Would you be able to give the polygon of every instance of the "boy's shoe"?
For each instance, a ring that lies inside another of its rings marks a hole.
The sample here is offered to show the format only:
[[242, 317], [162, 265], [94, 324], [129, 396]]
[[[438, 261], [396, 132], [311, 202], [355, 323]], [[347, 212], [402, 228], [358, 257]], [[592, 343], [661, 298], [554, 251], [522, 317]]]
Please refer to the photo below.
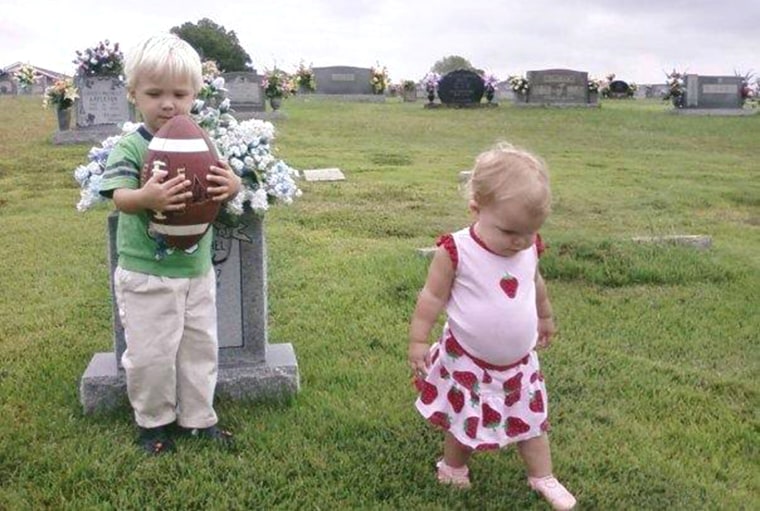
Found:
[[538, 478], [528, 477], [528, 482], [531, 488], [538, 493], [551, 505], [554, 510], [561, 511], [569, 510], [574, 508], [576, 504], [576, 499], [552, 474], [544, 477]]
[[471, 484], [469, 477], [469, 470], [466, 465], [458, 468], [451, 467], [442, 459], [436, 463], [438, 481], [442, 484], [447, 484], [458, 488], [465, 489], [470, 488]]
[[138, 427], [139, 431], [137, 442], [140, 447], [146, 452], [153, 455], [159, 455], [172, 452], [176, 449], [173, 441], [169, 436], [165, 426], [152, 428], [146, 428]]
[[231, 432], [216, 425], [204, 428], [187, 428], [181, 427], [179, 428], [182, 433], [196, 438], [210, 440], [219, 445], [228, 448], [233, 446], [233, 435]]

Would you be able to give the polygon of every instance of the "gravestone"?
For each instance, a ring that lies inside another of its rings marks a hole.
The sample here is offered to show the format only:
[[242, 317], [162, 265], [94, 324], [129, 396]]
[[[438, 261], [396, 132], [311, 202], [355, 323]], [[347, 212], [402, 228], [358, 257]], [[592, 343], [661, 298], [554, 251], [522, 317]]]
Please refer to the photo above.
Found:
[[743, 105], [741, 91], [743, 78], [736, 76], [702, 76], [694, 74], [687, 74], [685, 81], [685, 98], [684, 107], [695, 109], [741, 109]]
[[228, 72], [221, 75], [225, 79], [226, 96], [230, 101], [230, 108], [234, 111], [233, 116], [240, 120], [249, 119], [255, 116], [255, 112], [264, 112], [266, 108], [265, 103], [265, 97], [261, 83], [261, 77], [254, 71], [250, 72]]
[[450, 106], [467, 106], [479, 104], [485, 92], [485, 86], [482, 77], [473, 71], [464, 69], [460, 69], [448, 73], [441, 78], [438, 84], [438, 96], [442, 104]]
[[73, 80], [80, 96], [75, 102], [74, 112], [75, 116], [75, 124], [74, 129], [56, 132], [52, 140], [58, 144], [66, 144], [86, 142], [100, 142], [107, 137], [120, 134], [122, 130], [120, 126], [126, 121], [134, 122], [136, 118], [136, 111], [132, 104], [127, 100], [126, 87], [122, 80], [118, 77], [88, 77], [78, 76]]
[[590, 101], [588, 86], [588, 73], [584, 72], [566, 69], [529, 70], [526, 75], [530, 85], [527, 97], [527, 104], [569, 106], [579, 106], [588, 105]]
[[79, 92], [79, 98], [76, 103], [76, 128], [86, 128], [104, 126], [115, 126], [128, 119], [133, 120], [134, 116], [127, 98], [125, 84], [117, 77], [80, 77], [75, 78], [75, 84]]
[[307, 169], [302, 171], [305, 181], [313, 182], [314, 181], [340, 181], [345, 180], [345, 176], [339, 168], [326, 168], [322, 169]]
[[621, 99], [626, 98], [630, 96], [630, 87], [628, 83], [622, 80], [614, 80], [609, 83], [609, 90], [608, 97], [614, 99]]
[[319, 94], [336, 95], [374, 95], [371, 80], [372, 76], [371, 69], [365, 68], [346, 66], [329, 66], [327, 67], [317, 67], [313, 68], [316, 85], [315, 93]]
[[[216, 226], [213, 253], [213, 261], [217, 279], [217, 315], [219, 347], [219, 368], [216, 394], [237, 399], [283, 398], [295, 394], [300, 388], [299, 372], [292, 344], [269, 344], [267, 330], [267, 282], [266, 247], [262, 219], [253, 213], [246, 213], [240, 219], [239, 225], [235, 227]], [[120, 358], [127, 347], [115, 300], [112, 301], [113, 351], [94, 354], [80, 382], [80, 400], [85, 413], [105, 411], [126, 403], [126, 381]], [[113, 297], [113, 272], [117, 264], [116, 241], [117, 213], [112, 213], [107, 221], [109, 273], [111, 292]]]

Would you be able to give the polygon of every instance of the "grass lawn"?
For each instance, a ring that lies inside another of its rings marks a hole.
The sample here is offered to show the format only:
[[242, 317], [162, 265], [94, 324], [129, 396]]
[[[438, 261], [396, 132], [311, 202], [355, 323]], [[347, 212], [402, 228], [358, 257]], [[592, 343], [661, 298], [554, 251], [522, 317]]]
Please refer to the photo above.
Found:
[[[760, 162], [758, 144], [760, 117], [698, 117], [669, 115], [667, 103], [656, 101], [604, 101], [600, 109], [519, 109], [503, 103], [499, 108], [472, 110], [424, 109], [421, 103], [353, 104], [295, 98], [283, 102], [287, 119], [276, 121], [278, 154], [296, 168], [340, 167], [348, 177], [343, 183], [302, 183], [304, 194], [294, 206], [273, 208], [267, 216], [270, 343], [293, 343], [301, 372], [302, 392], [288, 403], [249, 403], [218, 399], [219, 417], [236, 433], [238, 450], [230, 454], [184, 439], [175, 455], [150, 459], [135, 448], [130, 409], [125, 407], [107, 415], [83, 416], [78, 400], [78, 382], [93, 353], [111, 350], [111, 313], [105, 245], [105, 219], [111, 206], [78, 214], [73, 168], [85, 161], [90, 145], [56, 146], [51, 143], [56, 121], [37, 98], [0, 97], [0, 510], [74, 509], [384, 509], [548, 509], [528, 488], [515, 450], [477, 455], [471, 463], [474, 485], [468, 493], [438, 486], [432, 466], [440, 453], [440, 435], [416, 415], [406, 362], [407, 324], [429, 263], [415, 251], [470, 222], [457, 179], [479, 153], [501, 139], [532, 149], [550, 164], [555, 209], [542, 233], [550, 248], [541, 262], [561, 333], [541, 358], [548, 385], [555, 471], [580, 500], [579, 509], [760, 510]], [[632, 236], [706, 234], [714, 240], [710, 250], [631, 243]]]

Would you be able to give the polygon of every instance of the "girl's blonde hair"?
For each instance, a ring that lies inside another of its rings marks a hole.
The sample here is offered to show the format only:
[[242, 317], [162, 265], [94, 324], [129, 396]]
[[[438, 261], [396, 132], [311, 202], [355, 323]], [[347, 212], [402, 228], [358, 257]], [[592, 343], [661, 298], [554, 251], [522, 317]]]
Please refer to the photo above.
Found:
[[547, 167], [544, 161], [529, 152], [505, 142], [501, 142], [491, 149], [480, 154], [476, 159], [471, 176], [467, 184], [467, 196], [481, 207], [506, 200], [518, 200], [534, 214], [548, 215], [551, 203], [551, 194]]
[[200, 57], [196, 51], [190, 44], [173, 34], [161, 34], [149, 38], [136, 45], [125, 57], [125, 67], [126, 85], [128, 94], [133, 95], [139, 78], [144, 76], [155, 77], [159, 76], [163, 77], [167, 76], [174, 81], [189, 81], [196, 95], [202, 87], [202, 67]]

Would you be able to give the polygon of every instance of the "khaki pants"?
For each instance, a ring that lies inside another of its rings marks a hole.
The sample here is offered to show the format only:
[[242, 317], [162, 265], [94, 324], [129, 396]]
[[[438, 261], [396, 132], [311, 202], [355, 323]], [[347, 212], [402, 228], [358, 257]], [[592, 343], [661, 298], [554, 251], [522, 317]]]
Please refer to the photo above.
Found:
[[176, 420], [180, 426], [191, 428], [204, 428], [216, 424], [217, 417], [212, 405], [217, 378], [218, 348], [215, 299], [216, 291], [215, 274], [213, 268], [204, 276], [193, 278], [168, 278], [129, 271], [117, 266], [114, 276], [115, 294], [121, 321], [124, 328], [127, 348], [122, 357], [122, 363], [126, 373], [128, 395], [138, 425], [145, 428], [163, 426]]

